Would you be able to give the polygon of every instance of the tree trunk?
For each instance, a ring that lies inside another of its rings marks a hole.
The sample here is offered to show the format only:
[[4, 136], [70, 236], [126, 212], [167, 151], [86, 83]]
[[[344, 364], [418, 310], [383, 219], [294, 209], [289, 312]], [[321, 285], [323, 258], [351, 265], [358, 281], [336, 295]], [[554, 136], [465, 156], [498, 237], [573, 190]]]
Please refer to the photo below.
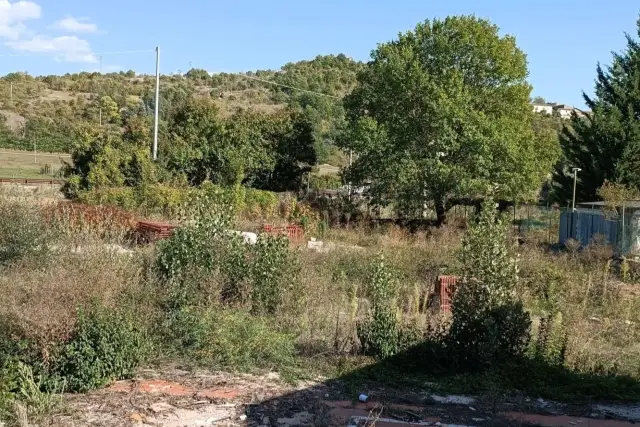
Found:
[[447, 223], [447, 211], [446, 206], [445, 199], [441, 197], [435, 199], [435, 207], [437, 218], [436, 224], [439, 228]]

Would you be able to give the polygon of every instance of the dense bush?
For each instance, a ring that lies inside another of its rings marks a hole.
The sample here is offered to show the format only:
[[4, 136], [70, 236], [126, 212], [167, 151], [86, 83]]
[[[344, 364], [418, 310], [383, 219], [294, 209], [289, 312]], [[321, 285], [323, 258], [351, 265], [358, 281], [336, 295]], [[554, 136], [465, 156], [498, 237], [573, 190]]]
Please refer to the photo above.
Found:
[[368, 283], [368, 292], [370, 304], [370, 310], [365, 320], [358, 325], [357, 331], [364, 354], [381, 359], [387, 358], [418, 343], [421, 337], [419, 332], [415, 327], [399, 324], [397, 317], [396, 293], [397, 293], [396, 285], [383, 256], [379, 254], [379, 259], [373, 264]]
[[369, 291], [371, 308], [368, 319], [358, 327], [358, 334], [365, 354], [371, 355], [380, 358], [385, 358], [396, 353], [398, 348], [398, 326], [396, 317], [394, 284], [390, 273], [385, 265], [382, 257], [374, 264], [369, 283]]
[[452, 360], [464, 368], [475, 369], [482, 369], [496, 363], [517, 358], [523, 355], [527, 347], [531, 322], [528, 313], [524, 311], [522, 304], [515, 299], [515, 287], [518, 280], [518, 272], [515, 260], [510, 250], [509, 239], [506, 228], [492, 203], [487, 202], [465, 235], [460, 256], [463, 269], [463, 276], [453, 299], [453, 319], [448, 339], [449, 348], [453, 351]]
[[158, 215], [166, 217], [177, 217], [185, 203], [203, 193], [209, 197], [212, 203], [224, 203], [232, 208], [232, 212], [255, 218], [268, 218], [277, 215], [277, 209], [279, 201], [276, 193], [239, 186], [229, 187], [222, 187], [205, 181], [200, 187], [178, 187], [165, 184], [147, 184], [134, 187], [101, 187], [86, 191], [80, 191], [77, 198], [81, 202], [94, 205], [100, 204], [117, 206], [130, 210], [134, 210], [145, 216], [151, 216]]
[[204, 296], [201, 286], [206, 286], [206, 280], [221, 266], [226, 247], [231, 241], [240, 237], [229, 234], [231, 219], [225, 206], [213, 203], [210, 196], [205, 193], [200, 193], [186, 205], [184, 214], [186, 221], [183, 225], [175, 230], [172, 236], [159, 244], [155, 261], [155, 270], [164, 283], [163, 287], [168, 288], [167, 303], [171, 310], [194, 304]]
[[250, 285], [252, 312], [256, 314], [275, 314], [284, 301], [285, 295], [292, 295], [291, 290], [296, 286], [298, 265], [297, 260], [291, 252], [288, 239], [283, 236], [260, 235], [257, 244], [251, 248]]
[[110, 381], [129, 377], [150, 352], [150, 341], [142, 322], [135, 318], [132, 312], [121, 309], [108, 309], [96, 303], [78, 311], [76, 322], [69, 336], [51, 344], [50, 348], [41, 347], [41, 343], [30, 341], [25, 331], [3, 319], [2, 328], [0, 335], [0, 370], [2, 374], [0, 384], [0, 393], [15, 393], [20, 391], [19, 372], [17, 368], [22, 365], [27, 366], [38, 378], [39, 388], [59, 392], [61, 387], [68, 391], [86, 391], [102, 386]]
[[257, 368], [268, 369], [288, 369], [294, 362], [295, 348], [292, 336], [278, 331], [269, 318], [254, 316], [239, 310], [225, 310], [219, 307], [194, 307], [181, 308], [175, 315], [171, 327], [175, 342], [183, 352], [201, 362], [221, 367], [245, 370]]
[[51, 228], [47, 226], [38, 206], [3, 200], [0, 203], [0, 264], [6, 265], [28, 257], [38, 258], [49, 252], [49, 246], [54, 236]]
[[339, 175], [331, 174], [326, 174], [324, 175], [310, 175], [309, 179], [310, 179], [309, 185], [311, 189], [318, 190], [324, 190], [337, 189], [343, 186], [342, 179]]
[[127, 378], [131, 375], [148, 354], [149, 350], [149, 340], [139, 322], [132, 313], [121, 310], [109, 310], [98, 305], [94, 305], [85, 310], [80, 310], [75, 328], [69, 340], [63, 344], [59, 352], [54, 359], [53, 370], [53, 375], [60, 378], [66, 385], [68, 390], [79, 392], [90, 390], [104, 385], [110, 381]]

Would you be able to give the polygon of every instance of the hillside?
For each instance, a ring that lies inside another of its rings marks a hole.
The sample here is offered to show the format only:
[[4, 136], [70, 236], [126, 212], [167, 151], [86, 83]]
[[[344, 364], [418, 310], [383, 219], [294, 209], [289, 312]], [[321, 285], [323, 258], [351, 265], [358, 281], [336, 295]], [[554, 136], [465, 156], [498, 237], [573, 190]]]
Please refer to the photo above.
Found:
[[[341, 54], [316, 57], [312, 60], [285, 64], [280, 70], [250, 71], [240, 74], [221, 73], [212, 75], [202, 69], [193, 69], [183, 75], [161, 75], [160, 111], [161, 121], [167, 121], [176, 108], [191, 97], [213, 98], [223, 116], [229, 116], [241, 109], [270, 114], [289, 106], [300, 110], [313, 122], [316, 147], [322, 161], [339, 164], [343, 158], [334, 147], [336, 131], [344, 120], [344, 112], [340, 99], [354, 87], [358, 69], [363, 65]], [[33, 77], [23, 73], [11, 73], [0, 79], [0, 146], [7, 148], [30, 148], [34, 138], [49, 151], [69, 151], [74, 142], [70, 130], [82, 126], [99, 126], [108, 123], [117, 126], [124, 122], [125, 116], [133, 114], [151, 117], [153, 113], [155, 76], [137, 75], [132, 71], [108, 74], [84, 73]], [[329, 95], [321, 96], [302, 91], [294, 90], [288, 87], [293, 87]]]

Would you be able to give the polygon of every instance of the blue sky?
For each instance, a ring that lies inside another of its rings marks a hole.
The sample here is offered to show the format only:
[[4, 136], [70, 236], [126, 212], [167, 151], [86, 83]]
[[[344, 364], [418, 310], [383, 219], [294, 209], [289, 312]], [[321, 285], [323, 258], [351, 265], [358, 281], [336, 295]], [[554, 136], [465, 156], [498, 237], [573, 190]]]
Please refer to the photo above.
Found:
[[342, 53], [359, 60], [366, 60], [377, 43], [393, 39], [398, 32], [408, 30], [424, 19], [457, 14], [471, 14], [490, 19], [505, 33], [515, 35], [519, 45], [528, 55], [531, 82], [535, 93], [550, 100], [582, 106], [581, 90], [592, 91], [596, 62], [609, 63], [611, 56], [610, 51], [624, 48], [624, 31], [634, 33], [640, 5], [636, 0], [612, 0], [605, 2], [590, 0], [538, 0], [524, 3], [516, 0], [457, 0], [439, 1], [417, 0], [281, 0], [261, 1], [184, 0], [180, 2], [131, 0], [90, 1], [84, 0], [38, 0], [28, 1], [0, 0], [0, 56], [0, 74], [19, 70], [37, 74], [52, 74], [83, 71], [132, 69], [149, 74], [155, 69], [153, 52], [115, 55], [99, 53], [152, 49], [158, 44], [161, 48], [161, 70], [165, 73], [189, 70], [190, 66], [216, 71], [233, 72], [260, 69], [278, 68], [286, 62], [312, 58], [319, 54]]

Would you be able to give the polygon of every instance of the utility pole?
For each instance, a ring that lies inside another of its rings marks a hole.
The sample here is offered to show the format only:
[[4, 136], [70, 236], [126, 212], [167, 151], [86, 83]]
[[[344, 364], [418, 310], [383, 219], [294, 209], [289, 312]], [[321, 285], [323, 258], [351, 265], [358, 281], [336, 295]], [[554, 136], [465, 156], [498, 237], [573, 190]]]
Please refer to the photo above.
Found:
[[[352, 192], [351, 182], [349, 182], [348, 185], [348, 198], [350, 202], [351, 200], [351, 190]], [[353, 166], [352, 165], [352, 158], [353, 152], [350, 148], [349, 153], [349, 167]]]
[[37, 152], [36, 145], [36, 141], [35, 137], [33, 142], [34, 152], [34, 164], [37, 164]]
[[[98, 98], [99, 106], [99, 125], [101, 128], [102, 124], [102, 112], [101, 97], [99, 94], [99, 100]], [[100, 70], [99, 68], [100, 74], [100, 80], [102, 77], [102, 70], [103, 58], [102, 54], [99, 58], [100, 64]]]
[[577, 173], [581, 171], [581, 169], [579, 168], [574, 167], [573, 169], [574, 175], [573, 195], [572, 202], [572, 211], [576, 212], [575, 211], [576, 190], [577, 184]]
[[155, 99], [154, 126], [153, 146], [152, 155], [153, 161], [157, 160], [157, 154], [158, 132], [159, 103], [159, 92], [160, 76], [159, 71], [160, 51], [159, 47], [156, 47], [156, 76]]

